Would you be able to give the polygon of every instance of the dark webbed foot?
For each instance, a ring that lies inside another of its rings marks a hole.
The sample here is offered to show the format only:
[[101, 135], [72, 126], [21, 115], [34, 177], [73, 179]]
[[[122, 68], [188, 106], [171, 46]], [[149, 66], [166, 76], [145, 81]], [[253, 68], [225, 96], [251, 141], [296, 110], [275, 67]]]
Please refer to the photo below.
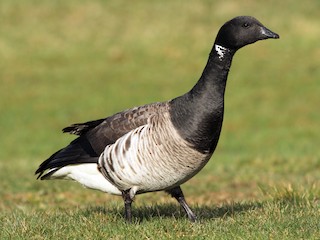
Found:
[[167, 194], [168, 193], [177, 200], [186, 213], [188, 217], [188, 218], [191, 222], [195, 222], [197, 218], [196, 217], [196, 216], [188, 205], [185, 199], [182, 191], [179, 185], [178, 187], [172, 188], [174, 189], [166, 190]]

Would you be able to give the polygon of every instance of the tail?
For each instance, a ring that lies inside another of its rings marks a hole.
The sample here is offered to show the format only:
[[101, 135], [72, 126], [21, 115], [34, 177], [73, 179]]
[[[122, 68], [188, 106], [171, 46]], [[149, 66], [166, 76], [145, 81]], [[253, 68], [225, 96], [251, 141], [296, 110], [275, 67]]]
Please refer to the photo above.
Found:
[[36, 171], [35, 174], [38, 174], [37, 179], [45, 180], [49, 178], [55, 172], [63, 167], [70, 165], [89, 163], [97, 163], [99, 157], [97, 153], [93, 149], [89, 141], [84, 137], [79, 137], [73, 141], [66, 147], [58, 151], [42, 163]]

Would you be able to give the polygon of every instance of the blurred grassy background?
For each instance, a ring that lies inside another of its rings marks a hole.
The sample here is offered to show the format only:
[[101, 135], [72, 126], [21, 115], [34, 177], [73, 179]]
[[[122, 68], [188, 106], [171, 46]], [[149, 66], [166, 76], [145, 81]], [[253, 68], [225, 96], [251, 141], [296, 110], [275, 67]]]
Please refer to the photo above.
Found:
[[[320, 1], [308, 0], [301, 3], [288, 0], [280, 1], [236, 1], [212, 0], [190, 1], [98, 1], [47, 1], [32, 1], [2, 0], [0, 4], [0, 101], [0, 187], [0, 209], [44, 209], [48, 207], [66, 207], [84, 205], [88, 203], [103, 204], [106, 198], [104, 194], [86, 190], [73, 183], [36, 181], [33, 174], [39, 164], [53, 152], [69, 143], [75, 136], [61, 134], [61, 129], [72, 123], [101, 118], [130, 107], [173, 98], [188, 91], [197, 81], [205, 64], [217, 31], [224, 22], [238, 15], [252, 15], [281, 36], [280, 40], [259, 42], [239, 51], [235, 56], [229, 77], [226, 95], [226, 109], [224, 125], [217, 150], [209, 164], [184, 187], [189, 201], [194, 204], [212, 204], [229, 201], [255, 200], [269, 198], [262, 190], [277, 187], [308, 189], [319, 198], [320, 142], [320, 89], [319, 46], [320, 26], [319, 17]], [[137, 199], [169, 202], [168, 198], [160, 193], [155, 196], [148, 194]]]

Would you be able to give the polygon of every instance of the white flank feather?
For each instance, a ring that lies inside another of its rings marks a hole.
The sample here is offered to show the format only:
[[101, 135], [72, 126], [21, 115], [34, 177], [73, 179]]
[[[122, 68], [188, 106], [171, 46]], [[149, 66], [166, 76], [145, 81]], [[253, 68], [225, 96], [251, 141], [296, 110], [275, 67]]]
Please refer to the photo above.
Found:
[[101, 155], [98, 162], [104, 176], [120, 190], [127, 190], [131, 188], [130, 195], [134, 196], [137, 193], [169, 189], [179, 185], [188, 180], [201, 170], [210, 158], [211, 154], [203, 154], [193, 149], [186, 141], [182, 139], [173, 126], [168, 113], [163, 113], [163, 115], [158, 115], [150, 118], [148, 124], [141, 126], [118, 139], [114, 144], [107, 146]]

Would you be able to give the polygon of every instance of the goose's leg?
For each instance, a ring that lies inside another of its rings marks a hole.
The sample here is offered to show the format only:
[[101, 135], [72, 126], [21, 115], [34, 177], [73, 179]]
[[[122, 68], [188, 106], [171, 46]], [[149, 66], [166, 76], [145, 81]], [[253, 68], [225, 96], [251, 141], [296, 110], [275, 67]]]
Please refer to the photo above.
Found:
[[196, 220], [196, 216], [192, 211], [188, 205], [183, 194], [182, 190], [181, 189], [179, 185], [178, 187], [172, 188], [174, 189], [166, 190], [167, 194], [168, 193], [177, 200], [186, 213], [190, 221], [195, 222]]
[[133, 201], [130, 195], [130, 189], [128, 190], [122, 191], [122, 196], [124, 201], [125, 211], [125, 215], [126, 221], [131, 223], [132, 221], [132, 216], [131, 205]]

